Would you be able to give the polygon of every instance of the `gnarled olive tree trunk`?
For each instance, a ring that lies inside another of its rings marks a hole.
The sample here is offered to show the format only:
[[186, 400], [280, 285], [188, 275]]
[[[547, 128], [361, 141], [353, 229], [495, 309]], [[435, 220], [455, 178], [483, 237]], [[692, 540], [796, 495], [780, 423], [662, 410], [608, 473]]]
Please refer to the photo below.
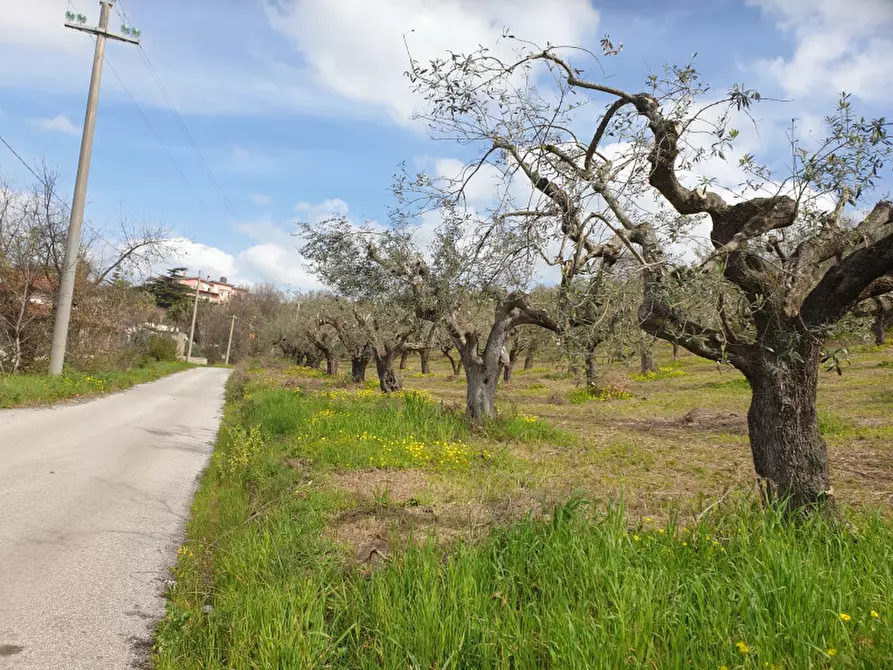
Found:
[[374, 358], [381, 391], [389, 394], [396, 391], [399, 391], [402, 387], [399, 379], [394, 371], [394, 362], [397, 352], [397, 348], [383, 347], [374, 349]]
[[780, 355], [767, 350], [754, 348], [753, 356], [744, 370], [752, 388], [752, 399], [748, 414], [749, 437], [756, 473], [760, 479], [765, 502], [786, 500], [796, 508], [806, 507], [825, 500], [830, 492], [830, 483], [826, 445], [820, 433], [816, 408], [816, 397], [821, 344], [815, 340], [802, 345], [795, 351]]
[[536, 325], [556, 332], [560, 329], [553, 319], [544, 311], [530, 306], [525, 295], [518, 293], [513, 293], [500, 300], [496, 307], [494, 320], [485, 342], [481, 344], [481, 332], [475, 327], [461, 328], [452, 316], [447, 322], [448, 330], [455, 346], [459, 351], [467, 382], [466, 403], [466, 417], [471, 422], [477, 424], [495, 416], [495, 393], [502, 366], [509, 364], [509, 354], [505, 346], [510, 331], [522, 325]]
[[334, 376], [338, 374], [339, 368], [339, 360], [337, 356], [334, 352], [326, 352], [324, 356], [326, 363], [326, 374], [330, 376]]
[[372, 357], [370, 353], [365, 352], [359, 355], [354, 355], [351, 359], [351, 378], [354, 383], [361, 383], [365, 381], [367, 367]]
[[649, 345], [645, 345], [640, 348], [640, 369], [642, 374], [646, 374], [651, 372], [655, 372], [656, 368], [654, 363], [652, 347]]
[[585, 367], [585, 374], [586, 388], [591, 390], [597, 388], [597, 375], [596, 356], [594, 348], [590, 349], [587, 349], [584, 355]]
[[495, 417], [495, 394], [502, 367], [508, 363], [508, 355], [504, 347], [505, 335], [500, 333], [494, 328], [491, 332], [483, 351], [479, 353], [476, 346], [460, 350], [467, 383], [466, 402], [466, 417], [475, 424], [479, 424], [485, 419]]
[[882, 316], [879, 313], [875, 318], [872, 324], [872, 329], [876, 346], [880, 346], [885, 344], [886, 328], [886, 323]]
[[452, 355], [452, 347], [448, 346], [442, 346], [441, 351], [444, 357], [448, 359], [451, 365], [453, 375], [457, 377], [462, 370], [462, 363], [461, 356], [456, 357]]

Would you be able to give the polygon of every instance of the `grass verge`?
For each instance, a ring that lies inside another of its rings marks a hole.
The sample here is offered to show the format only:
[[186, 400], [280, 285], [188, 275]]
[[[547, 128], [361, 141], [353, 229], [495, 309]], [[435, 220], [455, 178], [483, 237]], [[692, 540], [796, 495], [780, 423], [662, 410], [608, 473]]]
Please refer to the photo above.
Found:
[[[212, 462], [202, 480], [169, 591], [166, 616], [155, 631], [153, 660], [156, 668], [539, 668], [692, 667], [715, 668], [886, 667], [893, 655], [893, 528], [878, 515], [852, 513], [845, 524], [816, 519], [795, 525], [747, 504], [719, 510], [695, 522], [632, 520], [621, 505], [597, 507], [577, 501], [492, 529], [476, 541], [437, 542], [430, 526], [407, 527], [400, 522], [422, 515], [419, 496], [400, 496], [377, 487], [370, 499], [358, 499], [334, 483], [349, 477], [397, 482], [399, 472], [425, 479], [428, 499], [441, 495], [437, 482], [489, 482], [503, 474], [523, 480], [509, 446], [517, 442], [544, 451], [560, 434], [536, 416], [517, 414], [473, 433], [458, 417], [423, 394], [411, 392], [388, 398], [364, 390], [330, 389], [321, 380], [256, 373], [231, 377], [224, 423]], [[345, 519], [360, 520], [375, 516], [394, 521], [366, 552], [382, 557], [373, 566], [350, 556], [331, 529]]]
[[0, 408], [47, 405], [64, 400], [101, 395], [126, 389], [135, 385], [152, 381], [164, 376], [193, 367], [185, 362], [173, 361], [165, 361], [153, 363], [124, 371], [113, 371], [90, 373], [67, 371], [56, 377], [43, 374], [30, 374], [0, 375]]

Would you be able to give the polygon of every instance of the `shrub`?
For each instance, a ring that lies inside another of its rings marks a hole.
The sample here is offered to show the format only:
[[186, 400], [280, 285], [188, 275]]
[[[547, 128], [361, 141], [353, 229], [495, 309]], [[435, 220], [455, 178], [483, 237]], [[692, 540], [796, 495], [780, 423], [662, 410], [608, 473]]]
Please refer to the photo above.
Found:
[[625, 400], [632, 399], [633, 395], [628, 392], [618, 385], [609, 383], [599, 388], [595, 388], [585, 387], [572, 390], [568, 395], [568, 398], [572, 404], [581, 404], [594, 401], [598, 402], [610, 400]]
[[146, 356], [156, 361], [172, 361], [177, 359], [177, 344], [175, 340], [169, 336], [158, 334], [151, 334], [145, 342], [144, 349]]

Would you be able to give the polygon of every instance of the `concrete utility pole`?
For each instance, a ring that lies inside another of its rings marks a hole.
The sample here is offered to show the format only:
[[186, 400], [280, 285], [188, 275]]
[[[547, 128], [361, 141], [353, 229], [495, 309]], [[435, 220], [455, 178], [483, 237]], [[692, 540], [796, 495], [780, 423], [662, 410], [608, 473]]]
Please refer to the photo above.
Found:
[[232, 315], [231, 327], [229, 332], [229, 336], [228, 343], [225, 360], [225, 364], [229, 364], [230, 355], [235, 321], [236, 317], [235, 315]]
[[199, 271], [197, 281], [193, 312], [186, 357], [188, 362], [191, 357], [196, 322], [199, 294], [202, 278], [201, 271]]
[[108, 38], [139, 45], [138, 38], [115, 33], [108, 30], [109, 17], [113, 0], [100, 0], [100, 19], [98, 27], [88, 26], [78, 22], [66, 21], [64, 26], [95, 35], [96, 41], [92, 71], [73, 201], [56, 311], [49, 369], [51, 375], [61, 375], [66, 351], [68, 332], [80, 244], [90, 162], [91, 158], [99, 93], [106, 42]]

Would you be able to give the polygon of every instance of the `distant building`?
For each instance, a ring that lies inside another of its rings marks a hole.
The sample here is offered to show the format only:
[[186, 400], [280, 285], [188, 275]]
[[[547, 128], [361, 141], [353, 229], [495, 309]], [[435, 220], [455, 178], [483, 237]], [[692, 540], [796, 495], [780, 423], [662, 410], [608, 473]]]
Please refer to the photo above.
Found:
[[199, 289], [199, 296], [213, 303], [226, 303], [232, 298], [238, 296], [243, 296], [248, 294], [247, 290], [228, 283], [226, 277], [221, 277], [219, 281], [215, 281], [197, 277], [177, 277], [178, 282], [182, 285], [187, 286], [194, 291], [198, 282], [201, 282]]

